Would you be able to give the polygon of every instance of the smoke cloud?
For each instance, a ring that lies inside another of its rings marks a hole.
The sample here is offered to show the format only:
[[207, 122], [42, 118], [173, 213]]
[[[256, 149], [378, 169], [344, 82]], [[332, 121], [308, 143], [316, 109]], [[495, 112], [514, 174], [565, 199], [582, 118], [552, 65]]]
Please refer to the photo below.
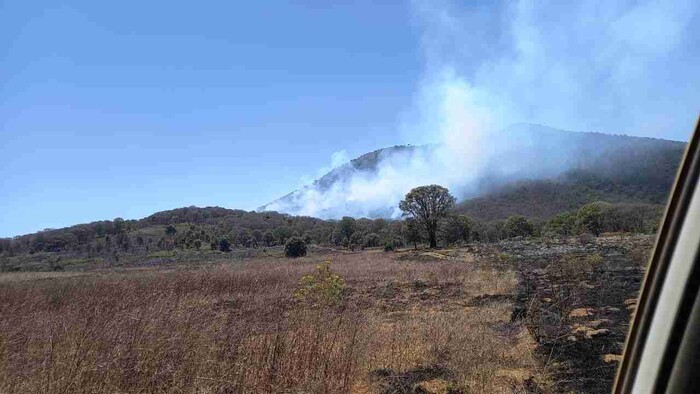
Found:
[[[424, 74], [412, 108], [405, 113], [399, 128], [406, 142], [435, 144], [427, 148], [392, 150], [377, 157], [376, 170], [367, 171], [339, 164], [348, 160], [344, 152], [334, 154], [331, 167], [336, 169], [326, 181], [310, 185], [269, 205], [264, 209], [333, 219], [345, 215], [360, 217], [398, 217], [398, 201], [414, 186], [436, 183], [445, 186], [459, 197], [477, 195], [487, 174], [510, 179], [555, 175], [571, 164], [570, 149], [557, 145], [557, 140], [535, 142], [521, 123], [545, 124], [559, 129], [685, 138], [694, 123], [700, 98], [700, 76], [697, 72], [700, 56], [699, 3], [690, 0], [634, 1], [620, 0], [603, 2], [586, 0], [573, 2], [524, 0], [510, 2], [462, 5], [457, 2], [417, 0], [411, 3], [416, 28], [421, 32], [421, 48], [424, 55]], [[542, 151], [547, 152], [547, 161], [541, 160]]]

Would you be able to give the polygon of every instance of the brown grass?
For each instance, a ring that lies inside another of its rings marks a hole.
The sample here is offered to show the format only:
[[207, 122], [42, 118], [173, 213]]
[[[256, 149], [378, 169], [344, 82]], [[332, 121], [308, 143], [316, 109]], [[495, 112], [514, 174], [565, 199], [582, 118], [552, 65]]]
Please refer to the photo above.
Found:
[[298, 279], [324, 260], [321, 256], [290, 260], [268, 258], [198, 269], [128, 271], [67, 277], [60, 275], [14, 277], [9, 273], [0, 278], [0, 393], [50, 392], [57, 393], [80, 392], [103, 393], [126, 392], [247, 393], [270, 392], [412, 392], [419, 386], [426, 392], [508, 392], [519, 389], [526, 378], [538, 377], [532, 353], [534, 344], [522, 326], [509, 323], [512, 305], [508, 299], [513, 293], [516, 279], [513, 272], [478, 269], [459, 256], [427, 262], [415, 261], [411, 252], [394, 254], [366, 250], [362, 253], [333, 255], [331, 268], [346, 280], [342, 303], [332, 307], [310, 308], [295, 302], [293, 295]]

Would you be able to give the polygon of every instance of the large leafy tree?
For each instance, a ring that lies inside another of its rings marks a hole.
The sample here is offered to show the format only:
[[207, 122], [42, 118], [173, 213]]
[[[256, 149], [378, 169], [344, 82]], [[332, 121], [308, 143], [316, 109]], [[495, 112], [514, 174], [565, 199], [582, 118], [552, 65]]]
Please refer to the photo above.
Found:
[[343, 217], [340, 221], [338, 226], [339, 230], [343, 237], [350, 239], [352, 235], [356, 230], [357, 225], [355, 219], [351, 217]]
[[437, 239], [436, 235], [441, 218], [445, 218], [455, 203], [455, 198], [449, 193], [448, 189], [438, 185], [429, 185], [415, 188], [410, 191], [399, 205], [405, 216], [409, 216], [415, 219], [421, 224], [425, 231], [431, 248], [437, 247]]

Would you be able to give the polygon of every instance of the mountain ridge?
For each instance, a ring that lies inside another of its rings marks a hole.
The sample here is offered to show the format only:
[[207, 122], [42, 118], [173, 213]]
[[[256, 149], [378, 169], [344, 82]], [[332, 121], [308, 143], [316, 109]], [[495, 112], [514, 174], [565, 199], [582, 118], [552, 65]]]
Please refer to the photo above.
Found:
[[[559, 185], [555, 189], [564, 194], [578, 195], [580, 200], [590, 201], [579, 197], [587, 192], [590, 196], [611, 197], [615, 200], [636, 202], [640, 201], [660, 204], [666, 201], [662, 198], [668, 192], [685, 145], [683, 142], [650, 137], [643, 137], [595, 132], [583, 132], [563, 130], [536, 124], [518, 123], [491, 137], [508, 141], [499, 156], [495, 156], [477, 182], [477, 191], [458, 191], [461, 208], [466, 212], [473, 211], [466, 202], [472, 199], [476, 201], [471, 206], [480, 205], [476, 202], [491, 196], [503, 196], [503, 188], [529, 181], [546, 188], [542, 182]], [[411, 156], [419, 153], [426, 154], [437, 149], [439, 144], [425, 145], [399, 145], [375, 150], [360, 156], [328, 172], [312, 183], [294, 191], [258, 208], [258, 211], [275, 210], [292, 214], [303, 213], [303, 205], [307, 196], [315, 197], [343, 184], [358, 174], [369, 178], [376, 177], [382, 161], [404, 154]], [[637, 197], [611, 193], [596, 189], [602, 185], [590, 185], [598, 181], [610, 183], [619, 182], [636, 184], [634, 193], [642, 193]], [[640, 181], [630, 179], [640, 172], [649, 175]], [[651, 182], [653, 190], [645, 190], [639, 182]], [[377, 210], [380, 215], [391, 211], [388, 207], [385, 211]], [[661, 162], [661, 168], [655, 168], [657, 160]], [[334, 218], [332, 214], [319, 217]], [[567, 204], [555, 203], [561, 207]], [[652, 198], [644, 193], [652, 193]]]

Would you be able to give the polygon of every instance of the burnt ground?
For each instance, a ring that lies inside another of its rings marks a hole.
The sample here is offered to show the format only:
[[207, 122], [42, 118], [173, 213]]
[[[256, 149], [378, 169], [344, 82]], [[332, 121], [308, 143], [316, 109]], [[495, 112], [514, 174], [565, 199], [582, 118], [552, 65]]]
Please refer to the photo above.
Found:
[[508, 260], [517, 267], [519, 282], [512, 319], [523, 321], [537, 343], [537, 356], [552, 383], [552, 391], [560, 392], [610, 393], [644, 274], [643, 264], [647, 253], [653, 245], [653, 236], [635, 235], [592, 238], [574, 238], [558, 241], [532, 240], [507, 241], [497, 244], [500, 260]]

